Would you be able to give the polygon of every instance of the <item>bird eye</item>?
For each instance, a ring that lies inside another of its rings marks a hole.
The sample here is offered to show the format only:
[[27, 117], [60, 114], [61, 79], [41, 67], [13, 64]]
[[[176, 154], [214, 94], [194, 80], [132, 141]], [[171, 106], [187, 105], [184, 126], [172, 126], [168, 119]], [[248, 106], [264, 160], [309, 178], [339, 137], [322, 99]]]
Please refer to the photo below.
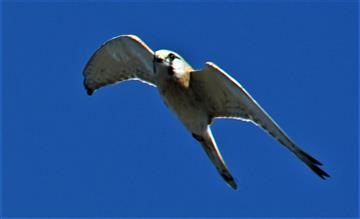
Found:
[[171, 61], [175, 59], [176, 57], [173, 53], [169, 53], [168, 58], [170, 58]]

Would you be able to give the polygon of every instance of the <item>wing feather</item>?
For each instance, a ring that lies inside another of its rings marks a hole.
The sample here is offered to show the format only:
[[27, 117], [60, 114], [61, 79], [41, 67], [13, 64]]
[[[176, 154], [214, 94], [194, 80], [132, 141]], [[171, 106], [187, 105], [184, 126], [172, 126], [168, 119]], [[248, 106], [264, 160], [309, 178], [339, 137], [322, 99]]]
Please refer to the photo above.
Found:
[[156, 85], [153, 73], [153, 51], [142, 41], [137, 36], [131, 35], [122, 35], [117, 37], [113, 38], [106, 42], [98, 49], [96, 51], [89, 60], [85, 67], [83, 72], [84, 78], [84, 85], [89, 95], [90, 95], [97, 89], [106, 85], [127, 80], [140, 80], [151, 85]]
[[238, 118], [247, 121], [251, 121], [260, 126], [268, 133], [283, 145], [291, 151], [315, 172], [319, 176], [324, 179], [330, 176], [324, 171], [318, 167], [321, 163], [298, 147], [294, 142], [267, 113], [238, 82], [213, 63], [207, 62], [205, 66], [202, 70], [192, 72], [191, 79], [191, 85], [197, 95], [202, 96], [208, 104], [207, 107], [211, 117], [210, 119], [219, 117]]

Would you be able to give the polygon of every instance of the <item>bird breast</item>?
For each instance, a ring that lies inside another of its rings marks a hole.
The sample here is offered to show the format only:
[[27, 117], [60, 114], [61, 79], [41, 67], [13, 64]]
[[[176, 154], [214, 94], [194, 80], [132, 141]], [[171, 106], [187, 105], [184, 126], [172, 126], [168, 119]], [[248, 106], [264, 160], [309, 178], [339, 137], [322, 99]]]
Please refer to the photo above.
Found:
[[158, 87], [160, 94], [167, 107], [171, 109], [175, 113], [188, 129], [194, 132], [199, 132], [205, 128], [208, 120], [208, 118], [203, 102], [194, 94], [192, 90], [189, 86], [189, 82], [188, 78], [185, 86], [181, 81], [181, 77], [180, 80], [175, 80], [169, 79], [160, 83]]

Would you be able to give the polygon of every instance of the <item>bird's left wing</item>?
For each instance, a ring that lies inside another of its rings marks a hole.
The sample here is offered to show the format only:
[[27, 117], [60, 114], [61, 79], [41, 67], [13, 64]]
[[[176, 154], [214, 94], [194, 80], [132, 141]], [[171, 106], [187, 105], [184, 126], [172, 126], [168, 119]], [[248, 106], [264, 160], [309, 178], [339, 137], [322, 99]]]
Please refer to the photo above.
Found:
[[153, 73], [153, 55], [154, 53], [141, 39], [134, 35], [121, 35], [106, 42], [94, 53], [88, 62], [83, 72], [84, 78], [84, 84], [89, 96], [97, 89], [103, 86], [126, 80], [137, 79], [155, 86], [156, 84]]
[[238, 82], [213, 63], [207, 62], [205, 66], [202, 70], [192, 72], [191, 74], [190, 85], [196, 95], [204, 99], [204, 102], [206, 102], [208, 111], [210, 115], [209, 121], [217, 117], [222, 117], [239, 118], [248, 121], [252, 121], [263, 128], [267, 132], [296, 155], [318, 175], [322, 178], [328, 177], [329, 175], [319, 167], [321, 163], [298, 147], [279, 126], [260, 106]]

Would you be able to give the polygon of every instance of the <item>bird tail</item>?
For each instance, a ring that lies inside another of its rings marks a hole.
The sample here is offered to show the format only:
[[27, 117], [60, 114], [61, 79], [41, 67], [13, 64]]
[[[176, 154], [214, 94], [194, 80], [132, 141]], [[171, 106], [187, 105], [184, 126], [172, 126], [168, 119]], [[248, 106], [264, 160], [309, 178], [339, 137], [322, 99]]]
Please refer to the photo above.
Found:
[[203, 148], [210, 159], [216, 168], [219, 173], [229, 186], [235, 190], [237, 189], [237, 185], [235, 180], [232, 176], [221, 155], [219, 151], [215, 141], [212, 135], [210, 128], [207, 128], [206, 132], [201, 134], [197, 134], [193, 133], [192, 135], [196, 140], [200, 142], [203, 147]]

